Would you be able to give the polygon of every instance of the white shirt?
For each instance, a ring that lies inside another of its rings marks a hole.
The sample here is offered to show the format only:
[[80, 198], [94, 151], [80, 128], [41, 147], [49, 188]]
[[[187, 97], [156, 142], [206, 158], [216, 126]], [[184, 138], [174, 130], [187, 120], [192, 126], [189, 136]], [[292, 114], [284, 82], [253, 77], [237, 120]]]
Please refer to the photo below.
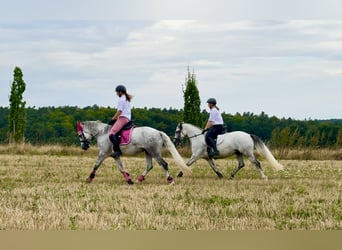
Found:
[[129, 103], [126, 99], [126, 96], [124, 95], [122, 95], [119, 99], [117, 107], [117, 109], [121, 111], [122, 112], [120, 116], [123, 116], [129, 119], [130, 121], [131, 119], [131, 112], [130, 101]]
[[214, 124], [212, 125], [223, 125], [224, 123], [222, 117], [220, 113], [216, 108], [212, 108], [210, 111], [209, 120], [210, 121]]

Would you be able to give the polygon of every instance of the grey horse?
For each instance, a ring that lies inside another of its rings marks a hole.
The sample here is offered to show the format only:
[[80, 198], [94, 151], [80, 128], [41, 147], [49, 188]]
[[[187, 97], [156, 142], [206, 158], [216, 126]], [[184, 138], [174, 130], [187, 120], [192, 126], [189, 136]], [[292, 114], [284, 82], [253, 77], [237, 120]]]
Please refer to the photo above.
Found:
[[[147, 166], [145, 171], [138, 177], [138, 181], [142, 182], [147, 174], [153, 167], [152, 160], [153, 158], [162, 166], [166, 173], [167, 182], [171, 184], [175, 183], [172, 177], [169, 173], [168, 164], [162, 157], [161, 154], [164, 143], [177, 163], [183, 170], [191, 171], [189, 167], [187, 167], [169, 137], [163, 132], [150, 127], [137, 127], [133, 129], [131, 137], [131, 142], [125, 145], [120, 146], [123, 156], [127, 155], [135, 155], [142, 152], [145, 152]], [[77, 123], [77, 130], [81, 143], [82, 149], [88, 149], [91, 140], [94, 136], [96, 138], [99, 151], [97, 159], [93, 170], [87, 180], [89, 184], [95, 177], [96, 172], [104, 160], [110, 156], [112, 152], [112, 144], [108, 137], [108, 133], [111, 127], [110, 125], [97, 121], [85, 121]], [[129, 174], [125, 169], [119, 157], [115, 157], [115, 161], [119, 170], [123, 175], [128, 184], [134, 184]]]
[[[285, 169], [274, 157], [262, 140], [256, 136], [242, 131], [236, 131], [234, 132], [227, 133], [218, 136], [217, 143], [218, 149], [220, 153], [217, 158], [224, 158], [235, 154], [238, 161], [238, 165], [232, 172], [230, 177], [233, 178], [239, 170], [241, 170], [245, 166], [243, 158], [244, 155], [255, 165], [262, 178], [267, 179], [267, 177], [264, 173], [259, 162], [254, 155], [254, 148], [260, 154], [267, 159], [273, 168], [278, 171]], [[190, 166], [199, 159], [206, 159], [213, 170], [217, 174], [219, 178], [223, 177], [217, 168], [212, 158], [208, 157], [207, 146], [201, 129], [191, 124], [185, 123], [178, 123], [175, 133], [175, 144], [179, 143], [183, 137], [187, 136], [190, 140], [192, 152], [192, 156], [185, 165]], [[177, 177], [181, 177], [184, 173], [180, 172]]]

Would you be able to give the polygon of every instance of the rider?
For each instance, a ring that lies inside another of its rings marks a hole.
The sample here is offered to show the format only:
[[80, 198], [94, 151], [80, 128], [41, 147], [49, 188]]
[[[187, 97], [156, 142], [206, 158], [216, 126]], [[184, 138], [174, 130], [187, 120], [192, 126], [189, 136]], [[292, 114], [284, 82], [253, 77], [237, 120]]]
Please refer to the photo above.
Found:
[[207, 144], [209, 147], [208, 153], [209, 157], [211, 157], [219, 155], [219, 151], [217, 150], [216, 141], [218, 135], [220, 134], [224, 131], [223, 120], [221, 113], [220, 114], [219, 109], [216, 105], [217, 103], [215, 98], [209, 98], [207, 101], [210, 111], [209, 118], [204, 129], [202, 133], [204, 134], [207, 130], [208, 131], [205, 136], [205, 140]]
[[120, 140], [118, 136], [118, 132], [131, 120], [131, 111], [130, 102], [132, 98], [132, 96], [127, 93], [126, 87], [122, 85], [118, 85], [115, 90], [116, 94], [119, 98], [119, 100], [117, 106], [117, 110], [115, 114], [112, 118], [112, 121], [116, 121], [115, 122], [111, 129], [109, 133], [109, 138], [110, 140], [113, 144], [113, 151], [111, 155], [114, 159], [115, 158], [121, 155], [122, 153], [120, 149]]

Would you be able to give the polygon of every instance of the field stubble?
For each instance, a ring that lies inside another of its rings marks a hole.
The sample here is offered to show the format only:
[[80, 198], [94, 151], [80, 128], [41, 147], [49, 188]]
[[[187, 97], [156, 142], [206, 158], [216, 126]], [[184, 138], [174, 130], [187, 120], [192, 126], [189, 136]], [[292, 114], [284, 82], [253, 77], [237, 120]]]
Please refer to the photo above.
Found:
[[[217, 165], [224, 175], [224, 179], [219, 180], [209, 167], [205, 161], [200, 160], [193, 165], [193, 173], [176, 180], [176, 185], [168, 186], [164, 172], [157, 164], [147, 177], [144, 183], [137, 183], [136, 178], [145, 169], [145, 159], [140, 157], [130, 158], [122, 158], [124, 164], [135, 180], [136, 185], [128, 186], [110, 158], [106, 160], [101, 167], [93, 183], [89, 184], [84, 183], [92, 168], [95, 158], [85, 153], [74, 156], [56, 155], [0, 154], [0, 230], [75, 230], [94, 229], [98, 230], [133, 229], [167, 230], [182, 229], [216, 230], [229, 229], [315, 229], [319, 230], [342, 229], [342, 161], [331, 160], [317, 161], [281, 160], [286, 169], [284, 172], [276, 172], [264, 161], [265, 174], [269, 177], [268, 181], [263, 181], [253, 166], [249, 164], [239, 172], [234, 180], [228, 180], [229, 173], [236, 165], [235, 159], [217, 160]], [[179, 172], [173, 159], [167, 158], [173, 177]]]

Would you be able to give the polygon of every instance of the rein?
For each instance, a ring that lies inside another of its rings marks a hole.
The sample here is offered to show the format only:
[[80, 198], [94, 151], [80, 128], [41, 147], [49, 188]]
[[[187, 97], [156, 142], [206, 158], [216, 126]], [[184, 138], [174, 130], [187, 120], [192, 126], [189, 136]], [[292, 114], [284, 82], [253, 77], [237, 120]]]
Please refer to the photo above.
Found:
[[196, 134], [192, 136], [188, 136], [189, 139], [202, 135], [202, 133], [198, 134]]

